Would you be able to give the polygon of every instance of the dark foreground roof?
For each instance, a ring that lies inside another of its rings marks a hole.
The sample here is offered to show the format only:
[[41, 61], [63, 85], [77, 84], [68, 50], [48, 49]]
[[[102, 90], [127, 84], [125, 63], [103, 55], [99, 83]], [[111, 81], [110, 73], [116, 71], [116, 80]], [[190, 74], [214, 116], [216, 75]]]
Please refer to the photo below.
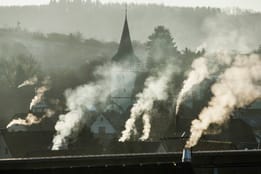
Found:
[[29, 154], [35, 151], [45, 151], [50, 147], [54, 133], [54, 131], [32, 131], [22, 132], [24, 131], [18, 132], [10, 132], [1, 130], [2, 134], [11, 153], [13, 157], [28, 157], [28, 153]]
[[[7, 173], [10, 171], [17, 172], [17, 170], [22, 170], [27, 173], [62, 173], [66, 172], [77, 173], [87, 173], [87, 171], [91, 173], [143, 173], [151, 172], [152, 173], [183, 173], [179, 170], [182, 153], [152, 153], [150, 154], [132, 154], [110, 155], [86, 156], [69, 156], [42, 158], [33, 158], [11, 159], [0, 159], [0, 169], [1, 173]], [[244, 173], [249, 173], [253, 174], [260, 173], [261, 155], [261, 151], [257, 150], [252, 151], [214, 151], [192, 152], [192, 167], [196, 170], [202, 171], [202, 169], [210, 169], [208, 173], [213, 173], [213, 168], [218, 168], [219, 171], [231, 169], [224, 173], [235, 173], [239, 174]]]

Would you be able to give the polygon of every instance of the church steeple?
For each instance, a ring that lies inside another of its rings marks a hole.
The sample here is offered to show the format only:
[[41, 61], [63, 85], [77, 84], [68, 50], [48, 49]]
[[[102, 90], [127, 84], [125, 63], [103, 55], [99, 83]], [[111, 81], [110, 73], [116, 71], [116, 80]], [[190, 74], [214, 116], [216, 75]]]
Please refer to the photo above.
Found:
[[125, 15], [125, 20], [123, 30], [121, 37], [120, 44], [118, 50], [118, 51], [114, 57], [111, 59], [114, 61], [119, 61], [125, 59], [130, 56], [134, 56], [134, 53], [131, 41], [131, 37], [130, 36], [128, 23], [127, 12], [127, 6], [126, 4]]

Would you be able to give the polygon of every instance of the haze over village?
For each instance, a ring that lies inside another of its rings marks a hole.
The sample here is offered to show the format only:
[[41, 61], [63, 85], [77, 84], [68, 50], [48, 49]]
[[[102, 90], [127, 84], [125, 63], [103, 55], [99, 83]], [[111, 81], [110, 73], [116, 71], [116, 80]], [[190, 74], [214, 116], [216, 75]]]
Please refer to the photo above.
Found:
[[261, 138], [261, 20], [261, 13], [257, 10], [234, 8], [188, 7], [179, 7], [156, 4], [114, 3], [103, 3], [99, 1], [67, 0], [51, 0], [48, 4], [25, 6], [0, 6], [0, 127], [0, 158], [11, 157], [31, 157], [63, 155], [115, 154], [134, 153], [179, 152], [185, 147], [196, 150], [222, 150], [259, 149]]

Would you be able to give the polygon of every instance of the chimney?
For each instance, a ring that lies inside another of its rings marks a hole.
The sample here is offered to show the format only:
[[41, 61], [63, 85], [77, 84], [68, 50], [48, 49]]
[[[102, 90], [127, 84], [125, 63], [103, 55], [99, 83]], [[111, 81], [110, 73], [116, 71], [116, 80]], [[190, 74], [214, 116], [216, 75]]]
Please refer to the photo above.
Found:
[[192, 160], [192, 152], [190, 148], [185, 148], [183, 149], [182, 158], [182, 162], [191, 162]]

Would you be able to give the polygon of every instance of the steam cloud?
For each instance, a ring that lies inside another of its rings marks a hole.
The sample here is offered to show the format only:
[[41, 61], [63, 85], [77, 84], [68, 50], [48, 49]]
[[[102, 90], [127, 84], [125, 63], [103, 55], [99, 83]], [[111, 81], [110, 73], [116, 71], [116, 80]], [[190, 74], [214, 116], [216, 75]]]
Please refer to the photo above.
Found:
[[201, 57], [194, 60], [191, 66], [192, 70], [189, 74], [187, 79], [183, 82], [183, 86], [179, 94], [178, 95], [176, 107], [176, 114], [178, 114], [180, 106], [185, 99], [189, 92], [193, 91], [193, 87], [194, 87], [202, 82], [207, 79], [211, 79], [218, 75], [221, 71], [223, 69], [227, 67], [228, 66], [230, 66], [233, 61], [233, 57], [228, 55], [228, 53], [220, 52], [219, 54], [207, 55], [205, 56], [207, 57]]
[[210, 125], [210, 124], [214, 123], [218, 125], [222, 125], [229, 119], [231, 114], [236, 108], [240, 108], [250, 104], [256, 100], [261, 98], [261, 58], [257, 55], [252, 55], [248, 56], [238, 55], [230, 68], [226, 69], [224, 73], [220, 75], [218, 80], [211, 88], [213, 96], [207, 107], [204, 108], [199, 115], [199, 118], [192, 121], [191, 131], [191, 135], [189, 139], [186, 144], [186, 147], [192, 147], [196, 145], [203, 133], [205, 133]]
[[55, 126], [56, 134], [53, 139], [53, 143], [52, 150], [59, 150], [67, 147], [70, 141], [75, 139], [79, 133], [82, 128], [84, 127], [91, 117], [91, 112], [95, 107], [96, 104], [105, 102], [109, 94], [110, 90], [108, 90], [109, 83], [105, 79], [109, 78], [104, 78], [104, 80], [100, 80], [94, 83], [91, 83], [80, 86], [75, 89], [69, 89], [65, 91], [66, 103], [69, 112], [65, 114], [59, 116], [59, 119]]
[[25, 81], [21, 84], [17, 87], [19, 88], [23, 88], [22, 87], [35, 85], [38, 81], [38, 78], [35, 76]]
[[137, 95], [138, 100], [137, 101], [133, 106], [131, 110], [131, 114], [129, 119], [126, 121], [125, 125], [125, 129], [126, 130], [122, 131], [122, 135], [119, 140], [120, 142], [124, 142], [130, 139], [133, 132], [135, 133], [136, 131], [135, 122], [141, 115], [143, 118], [144, 127], [143, 130], [143, 134], [140, 140], [144, 141], [148, 139], [150, 134], [151, 126], [150, 124], [152, 115], [151, 110], [152, 110], [154, 101], [159, 100], [166, 100], [168, 97], [167, 88], [168, 90], [168, 83], [170, 82], [172, 74], [177, 70], [177, 68], [170, 65], [162, 72], [160, 70], [156, 76], [152, 76], [148, 78], [145, 82], [145, 87], [143, 91]]

